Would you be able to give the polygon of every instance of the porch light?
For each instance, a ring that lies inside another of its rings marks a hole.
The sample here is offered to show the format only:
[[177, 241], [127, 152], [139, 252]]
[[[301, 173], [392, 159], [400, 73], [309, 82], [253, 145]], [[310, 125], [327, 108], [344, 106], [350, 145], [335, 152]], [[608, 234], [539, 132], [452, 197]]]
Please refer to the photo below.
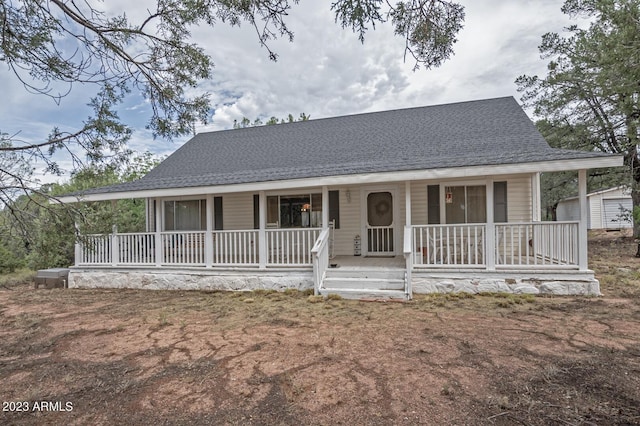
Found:
[[349, 189], [347, 189], [345, 193], [345, 196], [348, 203], [352, 202], [351, 201], [351, 193]]

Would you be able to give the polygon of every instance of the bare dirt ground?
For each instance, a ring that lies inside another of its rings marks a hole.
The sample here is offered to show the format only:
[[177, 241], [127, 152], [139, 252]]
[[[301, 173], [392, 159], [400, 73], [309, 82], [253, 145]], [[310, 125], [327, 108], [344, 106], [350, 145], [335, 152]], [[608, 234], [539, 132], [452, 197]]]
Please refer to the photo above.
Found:
[[635, 258], [635, 241], [618, 233], [594, 234], [590, 242], [591, 264], [601, 282], [604, 297], [582, 298], [479, 295], [418, 295], [411, 303], [378, 303], [338, 300], [321, 300], [299, 292], [273, 293], [172, 292], [116, 290], [34, 290], [30, 284], [4, 285], [0, 290], [0, 424], [296, 424], [350, 424], [585, 425], [640, 424], [640, 259]]

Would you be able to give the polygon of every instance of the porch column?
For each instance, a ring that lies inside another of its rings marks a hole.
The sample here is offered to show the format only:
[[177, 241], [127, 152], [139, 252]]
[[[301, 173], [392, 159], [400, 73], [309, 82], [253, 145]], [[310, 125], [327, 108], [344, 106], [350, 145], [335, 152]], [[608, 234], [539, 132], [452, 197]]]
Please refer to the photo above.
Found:
[[162, 221], [163, 207], [162, 202], [160, 198], [156, 198], [155, 201], [155, 264], [157, 267], [161, 266], [163, 254], [162, 241], [161, 234], [160, 234], [162, 227]]
[[267, 259], [267, 248], [266, 225], [266, 195], [264, 191], [260, 191], [259, 194], [259, 251], [259, 269], [266, 269]]
[[326, 230], [329, 226], [329, 192], [327, 186], [323, 186], [322, 189], [322, 228]]
[[119, 242], [117, 234], [118, 231], [116, 223], [112, 225], [111, 246], [111, 256], [112, 266], [117, 266], [119, 259]]
[[587, 170], [583, 169], [578, 171], [578, 187], [579, 199], [580, 219], [578, 227], [578, 265], [580, 270], [583, 271], [587, 270], [588, 266], [587, 257], [587, 226], [588, 210], [586, 193], [587, 195]]
[[410, 227], [412, 224], [412, 215], [411, 192], [411, 182], [406, 180], [405, 185], [405, 210], [406, 208], [405, 217], [405, 226]]
[[204, 244], [205, 268], [212, 268], [213, 252], [213, 229], [214, 207], [214, 199], [212, 194], [208, 194], [206, 197], [206, 231], [204, 239]]
[[81, 262], [82, 257], [83, 247], [79, 238], [80, 236], [80, 230], [77, 221], [74, 221], [74, 236], [75, 240], [74, 251], [74, 264], [77, 268]]
[[541, 202], [540, 179], [540, 171], [532, 175], [531, 189], [532, 193], [532, 216], [531, 220], [535, 222], [541, 221]]
[[493, 179], [487, 179], [486, 188], [486, 224], [485, 247], [485, 262], [488, 271], [495, 271], [496, 235], [494, 219], [494, 184]]

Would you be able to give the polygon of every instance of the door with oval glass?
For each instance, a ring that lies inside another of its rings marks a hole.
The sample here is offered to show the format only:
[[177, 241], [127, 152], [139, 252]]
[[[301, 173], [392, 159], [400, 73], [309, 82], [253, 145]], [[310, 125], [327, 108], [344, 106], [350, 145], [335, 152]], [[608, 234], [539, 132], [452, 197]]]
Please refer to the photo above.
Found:
[[384, 256], [395, 255], [394, 232], [394, 196], [392, 191], [369, 191], [366, 196], [366, 230], [365, 234], [366, 238], [365, 246], [367, 249], [367, 254], [373, 256]]

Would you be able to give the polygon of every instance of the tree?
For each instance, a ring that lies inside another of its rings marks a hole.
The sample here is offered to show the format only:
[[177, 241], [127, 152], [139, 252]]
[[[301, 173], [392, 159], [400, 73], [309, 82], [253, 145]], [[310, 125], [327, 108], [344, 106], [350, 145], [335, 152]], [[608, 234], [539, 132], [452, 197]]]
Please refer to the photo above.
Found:
[[292, 114], [288, 114], [287, 118], [278, 120], [275, 116], [273, 116], [263, 123], [263, 122], [260, 118], [256, 118], [252, 123], [247, 117], [243, 117], [241, 121], [234, 120], [233, 128], [236, 129], [259, 126], [266, 125], [272, 125], [288, 123], [292, 123], [298, 121], [307, 121], [310, 119], [310, 115], [306, 115], [303, 111], [296, 120]]
[[[30, 168], [14, 168], [15, 164], [32, 164], [33, 159], [43, 162], [50, 173], [63, 174], [58, 162], [62, 154], [72, 161], [74, 171], [88, 164], [123, 163], [131, 154], [127, 146], [131, 131], [118, 115], [117, 108], [129, 92], [134, 91], [142, 94], [152, 110], [147, 126], [157, 137], [170, 138], [191, 134], [196, 122], [206, 122], [210, 111], [208, 95], [197, 90], [198, 84], [211, 77], [213, 64], [210, 57], [191, 38], [191, 29], [198, 26], [214, 26], [219, 23], [235, 26], [247, 24], [255, 29], [258, 41], [266, 50], [271, 59], [276, 60], [278, 55], [269, 46], [270, 41], [282, 37], [293, 41], [293, 34], [284, 19], [298, 0], [150, 0], [145, 14], [137, 21], [130, 17], [137, 14], [113, 11], [106, 2], [94, 0], [10, 0], [0, 2], [0, 60], [27, 91], [48, 97], [59, 103], [73, 90], [96, 94], [87, 101], [93, 112], [73, 129], [53, 128], [50, 134], [38, 141], [22, 141], [15, 135], [3, 135], [0, 143], [0, 207], [9, 205], [17, 194], [37, 194], [38, 203], [54, 194], [39, 191], [39, 182], [31, 179]], [[405, 39], [405, 54], [413, 57], [417, 67], [423, 65], [427, 68], [438, 66], [452, 54], [456, 36], [464, 19], [464, 8], [452, 0], [405, 0], [393, 4], [379, 0], [336, 0], [331, 7], [339, 24], [354, 31], [363, 43], [366, 32], [380, 23], [390, 21], [396, 33]]]
[[75, 243], [77, 236], [76, 223], [80, 228], [81, 234], [112, 233], [112, 224], [116, 224], [120, 232], [140, 232], [145, 230], [145, 206], [143, 200], [120, 200], [115, 206], [109, 202], [78, 203], [70, 212], [65, 205], [48, 205], [47, 200], [63, 194], [91, 188], [134, 180], [145, 174], [160, 161], [151, 154], [146, 153], [132, 158], [128, 164], [117, 168], [112, 165], [89, 166], [75, 172], [68, 183], [44, 185], [35, 193], [21, 196], [9, 203], [7, 208], [0, 211], [0, 271], [13, 269], [18, 266], [27, 265], [34, 269], [49, 267], [66, 267], [72, 263]]
[[591, 22], [586, 30], [573, 25], [568, 30], [571, 36], [563, 37], [553, 32], [543, 35], [540, 51], [543, 59], [549, 59], [547, 77], [521, 76], [516, 81], [524, 103], [534, 108], [535, 115], [545, 120], [545, 136], [555, 134], [552, 144], [558, 147], [590, 150], [623, 155], [626, 172], [616, 176], [597, 171], [591, 173], [591, 177], [603, 174], [607, 175], [608, 183], [624, 183], [632, 186], [632, 195], [635, 207], [640, 206], [640, 161], [638, 149], [638, 127], [640, 116], [640, 0], [566, 0], [562, 8], [563, 13], [590, 18]]

